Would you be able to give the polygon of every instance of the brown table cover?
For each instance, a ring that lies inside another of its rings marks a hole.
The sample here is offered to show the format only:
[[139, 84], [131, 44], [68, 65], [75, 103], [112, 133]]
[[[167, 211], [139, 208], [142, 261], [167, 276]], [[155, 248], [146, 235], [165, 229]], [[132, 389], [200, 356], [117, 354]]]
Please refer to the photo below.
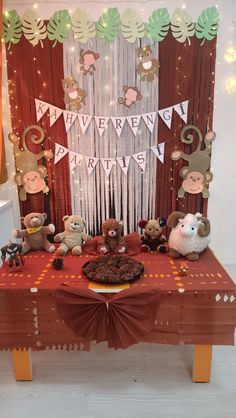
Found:
[[[59, 349], [72, 350], [76, 349], [89, 350], [91, 341], [108, 341], [108, 347], [126, 347], [139, 341], [144, 341], [168, 344], [178, 344], [182, 341], [186, 344], [234, 344], [234, 331], [236, 323], [236, 286], [210, 250], [206, 250], [198, 262], [187, 262], [189, 270], [187, 276], [180, 276], [179, 271], [181, 260], [174, 260], [163, 254], [153, 253], [141, 253], [133, 257], [143, 263], [145, 268], [143, 276], [136, 283], [121, 285], [101, 285], [89, 282], [82, 273], [82, 265], [94, 255], [87, 254], [77, 257], [70, 254], [64, 257], [64, 270], [56, 271], [51, 264], [55, 256], [42, 251], [32, 252], [27, 255], [24, 270], [18, 273], [9, 273], [3, 266], [0, 270], [0, 349], [9, 349], [16, 348], [38, 350]], [[102, 293], [109, 292], [109, 296]]]

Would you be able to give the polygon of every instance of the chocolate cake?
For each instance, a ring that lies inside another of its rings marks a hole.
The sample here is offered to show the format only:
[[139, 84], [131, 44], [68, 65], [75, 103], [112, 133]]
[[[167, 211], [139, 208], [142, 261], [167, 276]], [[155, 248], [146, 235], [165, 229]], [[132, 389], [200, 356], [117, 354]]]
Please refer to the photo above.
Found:
[[131, 257], [123, 255], [110, 255], [104, 256], [93, 259], [84, 264], [82, 270], [89, 280], [106, 284], [116, 284], [128, 282], [136, 280], [141, 276], [144, 270], [144, 265]]

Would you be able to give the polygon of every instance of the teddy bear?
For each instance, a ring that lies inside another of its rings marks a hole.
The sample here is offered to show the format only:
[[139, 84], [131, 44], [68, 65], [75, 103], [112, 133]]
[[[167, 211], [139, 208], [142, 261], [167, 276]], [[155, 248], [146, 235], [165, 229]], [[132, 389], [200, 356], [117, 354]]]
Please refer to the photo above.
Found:
[[127, 248], [124, 239], [122, 235], [122, 224], [116, 220], [114, 219], [107, 219], [102, 225], [102, 233], [103, 235], [101, 239], [99, 240], [98, 245], [97, 252], [102, 254], [106, 254], [110, 252], [119, 253], [121, 254], [126, 252]]
[[43, 226], [45, 221], [47, 217], [47, 213], [33, 213], [35, 212], [27, 214], [25, 217], [21, 217], [21, 221], [24, 225], [26, 229], [22, 230], [17, 229], [13, 230], [13, 236], [16, 238], [23, 238], [24, 240], [22, 245], [22, 249], [24, 254], [31, 250], [39, 250], [43, 249], [50, 253], [55, 252], [55, 246], [50, 243], [47, 239], [47, 235], [55, 233], [55, 227], [52, 223], [47, 226]]
[[161, 253], [165, 253], [167, 252], [167, 248], [166, 244], [167, 240], [165, 236], [163, 234], [163, 227], [165, 227], [166, 223], [166, 219], [160, 217], [156, 219], [147, 220], [143, 220], [139, 221], [138, 226], [143, 229], [144, 229], [144, 232], [141, 237], [142, 244], [141, 245], [141, 252], [157, 251]]
[[82, 249], [81, 244], [88, 241], [92, 239], [92, 237], [83, 232], [86, 226], [85, 222], [81, 216], [77, 215], [67, 215], [63, 217], [64, 227], [64, 232], [58, 234], [54, 237], [54, 241], [61, 243], [57, 251], [57, 255], [65, 255], [70, 250], [72, 250], [72, 255], [79, 255], [82, 253]]

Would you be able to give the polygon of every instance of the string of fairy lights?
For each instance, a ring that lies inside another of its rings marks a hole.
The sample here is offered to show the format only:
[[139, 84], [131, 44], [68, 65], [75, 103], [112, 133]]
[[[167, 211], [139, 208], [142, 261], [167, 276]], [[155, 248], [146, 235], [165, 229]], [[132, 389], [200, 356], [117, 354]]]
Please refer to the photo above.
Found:
[[[10, 117], [12, 121], [13, 130], [17, 135], [21, 135], [18, 131], [14, 121], [18, 121], [17, 125], [22, 124], [25, 129], [23, 120], [16, 115], [15, 116], [15, 111], [20, 110], [18, 104], [15, 104], [14, 109], [14, 114], [12, 113], [13, 109], [11, 103], [14, 99], [15, 79], [16, 81], [18, 76], [17, 69], [17, 62], [16, 64], [16, 68], [11, 68], [13, 71], [14, 79], [10, 80], [7, 81], [10, 104]], [[226, 49], [224, 56], [225, 61], [231, 64], [236, 64], [236, 27], [235, 4], [235, 0], [233, 2], [232, 39], [230, 42], [230, 46]], [[181, 80], [176, 86], [178, 97], [182, 100], [186, 99], [181, 92], [183, 87], [187, 81], [187, 76], [180, 67], [182, 57], [180, 54], [177, 58], [177, 64], [175, 69]], [[230, 73], [225, 82], [225, 89], [226, 93], [231, 94], [236, 91], [236, 76]], [[178, 138], [180, 131], [182, 127], [182, 123], [180, 122], [171, 133], [171, 135], [165, 143], [172, 141]], [[173, 187], [174, 178], [173, 177], [173, 170], [171, 167], [170, 172], [171, 191], [175, 193], [177, 201], [178, 200], [177, 191]], [[42, 73], [40, 69], [37, 65], [37, 59], [34, 55], [32, 58], [35, 64], [35, 68], [37, 73], [38, 79], [42, 78]], [[42, 90], [38, 98], [43, 100], [44, 94], [44, 90], [48, 87], [46, 81], [41, 79]], [[51, 143], [60, 142], [60, 138], [51, 138], [49, 135], [46, 139], [50, 141]], [[75, 47], [70, 48], [71, 59], [73, 59], [73, 54], [75, 54]], [[109, 56], [105, 55], [104, 58], [104, 65], [108, 65]], [[210, 51], [209, 56], [214, 59], [214, 52]], [[38, 8], [38, 3], [34, 3], [33, 6], [34, 10]], [[109, 89], [109, 84], [103, 86], [105, 90]], [[16, 189], [17, 185], [12, 185], [9, 189]], [[8, 65], [6, 58], [5, 60], [4, 67]], [[28, 96], [29, 99], [34, 101], [34, 97]], [[181, 8], [185, 9], [187, 5], [183, 4]], [[45, 127], [46, 123], [41, 121], [42, 126]], [[49, 168], [53, 164], [48, 160]], [[110, 49], [113, 50], [113, 45], [110, 43]], [[213, 101], [212, 97], [209, 97], [209, 101]], [[110, 105], [114, 104], [113, 100], [111, 100]], [[8, 52], [11, 56], [13, 50]], [[220, 61], [217, 61], [217, 65], [220, 65]], [[180, 200], [179, 204], [184, 207]], [[80, 139], [80, 135], [78, 132], [78, 139]], [[211, 80], [212, 84], [214, 84], [214, 80]], [[194, 100], [189, 97], [189, 101]], [[215, 94], [219, 94], [217, 90]], [[109, 184], [109, 180], [107, 180], [107, 184]], [[214, 71], [211, 75], [214, 76]], [[54, 180], [52, 175], [52, 182]], [[3, 107], [4, 105], [4, 99], [3, 101]], [[78, 72], [80, 71], [78, 67]]]

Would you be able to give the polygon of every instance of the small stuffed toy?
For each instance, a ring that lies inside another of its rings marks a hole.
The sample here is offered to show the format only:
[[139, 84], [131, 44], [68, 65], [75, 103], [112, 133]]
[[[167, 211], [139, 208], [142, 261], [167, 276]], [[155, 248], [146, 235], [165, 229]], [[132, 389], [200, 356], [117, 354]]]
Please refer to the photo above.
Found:
[[141, 237], [142, 244], [141, 247], [141, 252], [157, 251], [161, 253], [165, 253], [167, 252], [167, 248], [166, 244], [167, 240], [163, 233], [162, 234], [163, 228], [166, 224], [166, 220], [165, 218], [161, 218], [159, 217], [156, 221], [155, 219], [149, 220], [142, 220], [137, 224], [140, 228], [144, 229], [144, 232]]
[[86, 225], [84, 220], [79, 215], [75, 215], [69, 216], [67, 215], [63, 217], [64, 227], [64, 232], [57, 234], [54, 238], [54, 242], [61, 242], [61, 244], [57, 250], [57, 255], [65, 255], [70, 250], [72, 250], [72, 255], [79, 255], [82, 253], [82, 249], [81, 244], [88, 241], [93, 238], [83, 232]]
[[121, 254], [126, 252], [127, 248], [124, 239], [122, 235], [122, 224], [116, 220], [114, 219], [107, 219], [102, 225], [102, 233], [103, 235], [101, 239], [98, 244], [97, 252], [102, 254], [106, 254], [111, 252], [115, 253], [119, 253]]
[[204, 217], [199, 213], [193, 214], [189, 213], [187, 214], [180, 212], [175, 211], [169, 215], [167, 222], [168, 227], [172, 228], [169, 238], [169, 247], [170, 249], [169, 256], [174, 258], [178, 258], [181, 256], [185, 256], [187, 260], [194, 261], [199, 260], [199, 254], [203, 252], [208, 246], [210, 241], [210, 223], [208, 219]]
[[52, 223], [47, 226], [43, 226], [45, 221], [47, 217], [47, 213], [31, 213], [21, 218], [21, 221], [27, 229], [21, 230], [13, 230], [13, 236], [16, 238], [23, 238], [24, 240], [22, 245], [23, 255], [30, 250], [39, 250], [43, 249], [48, 252], [51, 253], [55, 251], [55, 246], [50, 243], [47, 239], [47, 235], [55, 233], [55, 227]]

